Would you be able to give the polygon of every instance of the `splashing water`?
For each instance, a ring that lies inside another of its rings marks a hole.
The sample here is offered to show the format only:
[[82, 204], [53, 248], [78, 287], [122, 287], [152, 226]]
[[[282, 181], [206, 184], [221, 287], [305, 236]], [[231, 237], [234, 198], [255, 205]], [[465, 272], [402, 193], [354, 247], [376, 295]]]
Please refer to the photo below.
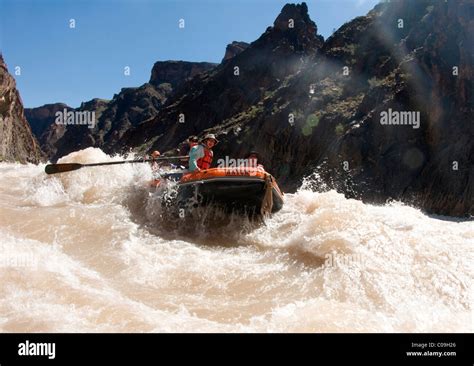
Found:
[[[121, 165], [89, 168], [48, 177], [41, 166], [1, 163], [0, 168], [0, 232], [0, 331], [7, 332], [96, 332], [220, 331], [347, 332], [469, 332], [473, 331], [474, 222], [427, 216], [418, 210], [398, 203], [382, 206], [367, 205], [332, 191], [317, 193], [304, 188], [286, 196], [284, 208], [263, 224], [249, 225], [241, 220], [232, 219], [222, 227], [203, 226], [192, 235], [183, 235], [160, 224], [161, 201], [146, 188], [152, 177], [148, 164]], [[97, 149], [90, 148], [68, 155], [59, 162], [92, 162], [122, 160], [120, 156], [112, 158]]]

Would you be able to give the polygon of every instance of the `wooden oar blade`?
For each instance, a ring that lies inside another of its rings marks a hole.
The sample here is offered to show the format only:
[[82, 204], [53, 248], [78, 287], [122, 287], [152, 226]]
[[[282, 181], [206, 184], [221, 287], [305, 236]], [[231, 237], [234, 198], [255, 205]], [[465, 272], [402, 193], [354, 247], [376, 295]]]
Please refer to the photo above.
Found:
[[63, 164], [50, 164], [46, 165], [45, 170], [46, 174], [53, 174], [67, 172], [76, 170], [80, 169], [83, 165], [78, 163], [65, 163]]

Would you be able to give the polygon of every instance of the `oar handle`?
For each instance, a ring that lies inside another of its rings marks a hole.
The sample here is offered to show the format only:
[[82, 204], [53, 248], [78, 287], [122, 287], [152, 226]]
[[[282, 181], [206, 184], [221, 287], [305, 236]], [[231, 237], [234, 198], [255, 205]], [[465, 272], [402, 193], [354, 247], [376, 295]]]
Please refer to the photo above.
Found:
[[83, 167], [101, 166], [122, 164], [135, 163], [149, 163], [157, 161], [169, 160], [180, 159], [186, 159], [190, 156], [172, 156], [170, 157], [162, 157], [151, 159], [141, 159], [111, 162], [93, 163], [88, 164], [72, 163], [49, 164], [45, 166], [45, 172], [48, 174], [53, 174], [72, 171], [77, 170]]
[[188, 156], [174, 156], [170, 157], [161, 157], [149, 159], [139, 159], [123, 161], [111, 162], [96, 163], [84, 164], [80, 164], [84, 167], [85, 166], [93, 166], [114, 165], [118, 164], [135, 163], [141, 163], [159, 161], [164, 160], [181, 159], [185, 159], [190, 157]]

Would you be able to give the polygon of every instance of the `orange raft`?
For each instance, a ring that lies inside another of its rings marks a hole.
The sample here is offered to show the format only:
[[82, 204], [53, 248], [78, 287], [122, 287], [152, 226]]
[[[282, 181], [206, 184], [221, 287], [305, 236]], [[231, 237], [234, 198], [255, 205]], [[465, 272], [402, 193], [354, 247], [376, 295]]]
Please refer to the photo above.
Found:
[[[261, 168], [236, 167], [236, 168], [229, 167], [227, 168], [213, 168], [196, 172], [188, 172], [181, 175], [174, 174], [170, 177], [164, 176], [165, 179], [179, 179], [178, 186], [177, 200], [179, 207], [186, 208], [211, 205], [221, 207], [227, 212], [234, 212], [247, 213], [253, 215], [258, 214], [263, 215], [279, 211], [283, 205], [283, 194], [273, 176]], [[155, 181], [154, 186], [159, 185], [159, 181]]]

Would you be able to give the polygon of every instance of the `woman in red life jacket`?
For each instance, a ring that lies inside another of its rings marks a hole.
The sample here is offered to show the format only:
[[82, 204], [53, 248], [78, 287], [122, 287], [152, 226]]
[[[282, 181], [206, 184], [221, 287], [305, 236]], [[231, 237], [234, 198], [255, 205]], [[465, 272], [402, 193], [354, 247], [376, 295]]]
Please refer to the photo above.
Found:
[[209, 169], [211, 166], [213, 157], [213, 153], [212, 149], [218, 142], [214, 134], [207, 134], [204, 138], [200, 144], [192, 147], [189, 153], [189, 171], [193, 172], [198, 171], [205, 169]]

